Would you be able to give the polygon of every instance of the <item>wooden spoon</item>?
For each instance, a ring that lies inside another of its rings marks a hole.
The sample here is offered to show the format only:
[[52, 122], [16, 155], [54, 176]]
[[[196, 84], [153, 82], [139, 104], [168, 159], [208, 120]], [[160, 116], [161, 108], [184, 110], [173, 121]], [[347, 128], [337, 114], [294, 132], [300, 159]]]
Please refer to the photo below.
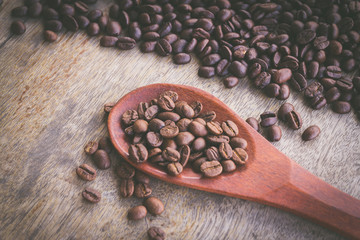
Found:
[[[348, 237], [355, 238], [360, 238], [360, 201], [342, 192], [326, 183], [305, 170], [278, 150], [221, 101], [205, 91], [190, 86], [167, 84], [154, 84], [139, 88], [129, 93], [119, 100], [110, 113], [108, 120], [108, 128], [112, 143], [123, 158], [138, 169], [152, 176], [167, 182], [196, 189], [257, 202], [283, 209], [309, 219], [319, 224], [332, 229]], [[128, 109], [137, 109], [139, 102], [149, 102], [157, 97], [166, 90], [176, 91], [179, 95], [179, 99], [190, 103], [197, 100], [203, 103], [203, 110], [214, 110], [217, 115], [216, 120], [220, 122], [230, 119], [236, 123], [239, 128], [240, 136], [246, 139], [248, 143], [247, 152], [249, 156], [247, 164], [232, 173], [223, 174], [215, 178], [206, 178], [186, 167], [180, 176], [174, 177], [169, 175], [161, 169], [147, 162], [136, 164], [129, 160], [128, 148], [130, 139], [125, 134], [120, 122], [122, 114]]]

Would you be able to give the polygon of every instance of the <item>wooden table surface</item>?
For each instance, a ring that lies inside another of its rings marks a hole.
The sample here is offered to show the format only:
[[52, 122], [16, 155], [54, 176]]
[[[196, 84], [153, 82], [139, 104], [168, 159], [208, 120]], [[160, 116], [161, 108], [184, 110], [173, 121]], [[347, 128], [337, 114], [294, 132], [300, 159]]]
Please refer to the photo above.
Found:
[[[246, 78], [233, 89], [225, 89], [220, 78], [204, 79], [197, 76], [198, 60], [193, 59], [189, 65], [179, 66], [172, 64], [171, 57], [160, 57], [152, 53], [143, 55], [137, 48], [129, 51], [101, 48], [97, 37], [90, 38], [83, 32], [63, 32], [56, 43], [50, 44], [43, 41], [41, 21], [32, 19], [26, 20], [27, 32], [21, 36], [12, 36], [9, 31], [11, 21], [10, 12], [12, 8], [23, 3], [19, 0], [5, 0], [0, 9], [0, 157], [0, 239], [147, 239], [146, 232], [150, 226], [160, 226], [165, 230], [169, 239], [344, 239], [335, 233], [289, 213], [253, 202], [203, 192], [165, 183], [153, 178], [151, 184], [153, 195], [165, 202], [166, 210], [162, 215], [155, 217], [148, 215], [145, 220], [134, 222], [126, 219], [127, 210], [141, 203], [140, 198], [122, 198], [119, 193], [119, 182], [114, 171], [119, 156], [112, 154], [112, 169], [98, 172], [98, 178], [93, 182], [86, 182], [79, 179], [74, 170], [82, 163], [92, 164], [91, 159], [83, 153], [83, 147], [87, 142], [107, 135], [103, 106], [105, 102], [116, 101], [128, 92], [141, 86], [162, 82], [190, 85], [206, 90], [227, 104], [244, 119], [251, 116], [258, 117], [265, 110], [276, 111], [283, 102], [265, 97], [263, 93], [255, 89]], [[353, 112], [346, 115], [334, 114], [328, 107], [315, 112], [305, 104], [302, 95], [293, 91], [288, 101], [293, 104], [303, 117], [303, 129], [298, 131], [291, 130], [280, 122], [283, 133], [281, 141], [273, 144], [280, 150], [313, 174], [339, 189], [356, 198], [360, 199], [360, 125]], [[81, 196], [81, 192], [87, 185], [102, 191], [102, 201], [95, 205], [85, 203]], [[313, 124], [317, 124], [322, 131], [319, 137], [311, 142], [301, 142], [301, 131]], [[97, 4], [104, 9], [113, 1], [107, 0]]]

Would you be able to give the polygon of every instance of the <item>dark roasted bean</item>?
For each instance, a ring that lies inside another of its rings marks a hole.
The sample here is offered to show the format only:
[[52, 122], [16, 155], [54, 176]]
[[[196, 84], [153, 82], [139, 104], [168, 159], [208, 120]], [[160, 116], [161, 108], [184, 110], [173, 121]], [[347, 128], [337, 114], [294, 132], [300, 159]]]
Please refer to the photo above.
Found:
[[141, 206], [137, 206], [132, 208], [128, 211], [128, 218], [131, 220], [139, 220], [145, 218], [146, 214], [147, 214], [147, 210], [144, 206], [140, 205]]
[[84, 188], [86, 189], [82, 192], [82, 196], [88, 201], [92, 203], [98, 203], [101, 199], [101, 193], [98, 191], [94, 189], [90, 188]]
[[77, 175], [82, 179], [88, 181], [93, 181], [96, 177], [96, 170], [90, 166], [86, 164], [81, 164], [76, 170]]
[[257, 131], [259, 131], [259, 124], [257, 120], [258, 119], [256, 119], [252, 117], [248, 118], [247, 117], [246, 121], [249, 125]]
[[26, 29], [26, 27], [23, 21], [19, 20], [14, 20], [16, 21], [13, 21], [10, 28], [11, 32], [17, 35], [21, 35], [21, 34], [25, 33]]
[[96, 165], [99, 169], [106, 169], [110, 168], [111, 163], [110, 158], [108, 154], [105, 150], [99, 149], [93, 155], [93, 159]]
[[302, 137], [302, 139], [305, 141], [309, 141], [315, 139], [320, 133], [320, 128], [318, 127], [319, 126], [313, 125], [309, 127], [303, 132]]
[[295, 130], [300, 129], [302, 125], [302, 119], [299, 113], [293, 110], [289, 112], [285, 115], [285, 118], [290, 128], [294, 129]]

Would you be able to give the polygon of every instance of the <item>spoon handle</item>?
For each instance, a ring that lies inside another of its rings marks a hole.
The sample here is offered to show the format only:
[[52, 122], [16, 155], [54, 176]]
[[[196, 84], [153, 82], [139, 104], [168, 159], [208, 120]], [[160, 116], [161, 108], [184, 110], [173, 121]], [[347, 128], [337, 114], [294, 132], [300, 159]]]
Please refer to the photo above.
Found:
[[342, 192], [316, 177], [304, 169], [296, 163], [291, 160], [291, 168], [289, 181], [284, 183], [284, 185], [269, 192], [262, 196], [264, 203], [283, 209], [309, 219], [321, 225], [334, 230], [341, 234], [353, 239], [360, 239], [360, 201], [357, 199], [347, 194]]

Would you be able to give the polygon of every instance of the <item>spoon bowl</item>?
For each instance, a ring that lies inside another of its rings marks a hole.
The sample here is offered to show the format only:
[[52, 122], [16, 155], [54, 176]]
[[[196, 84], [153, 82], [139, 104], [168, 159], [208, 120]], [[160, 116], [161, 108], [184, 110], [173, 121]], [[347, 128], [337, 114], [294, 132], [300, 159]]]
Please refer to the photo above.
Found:
[[[314, 176], [305, 170], [278, 150], [227, 106], [217, 98], [202, 90], [190, 86], [169, 84], [154, 84], [136, 89], [120, 99], [110, 112], [108, 119], [108, 128], [111, 140], [114, 146], [123, 158], [139, 170], [164, 181], [171, 183], [196, 189], [258, 202], [283, 209], [304, 217], [352, 238], [360, 238], [360, 201], [340, 191]], [[185, 167], [183, 172], [178, 176], [171, 176], [162, 169], [147, 162], [136, 164], [130, 160], [128, 151], [130, 140], [125, 133], [121, 121], [122, 114], [129, 109], [137, 109], [139, 102], [148, 102], [157, 98], [163, 92], [169, 90], [177, 92], [180, 100], [188, 102], [199, 101], [203, 104], [203, 111], [215, 111], [219, 122], [229, 120], [235, 122], [239, 129], [239, 136], [247, 140], [248, 146], [246, 150], [249, 157], [247, 163], [230, 173], [224, 173], [215, 178], [207, 178], [195, 172], [189, 167]]]

